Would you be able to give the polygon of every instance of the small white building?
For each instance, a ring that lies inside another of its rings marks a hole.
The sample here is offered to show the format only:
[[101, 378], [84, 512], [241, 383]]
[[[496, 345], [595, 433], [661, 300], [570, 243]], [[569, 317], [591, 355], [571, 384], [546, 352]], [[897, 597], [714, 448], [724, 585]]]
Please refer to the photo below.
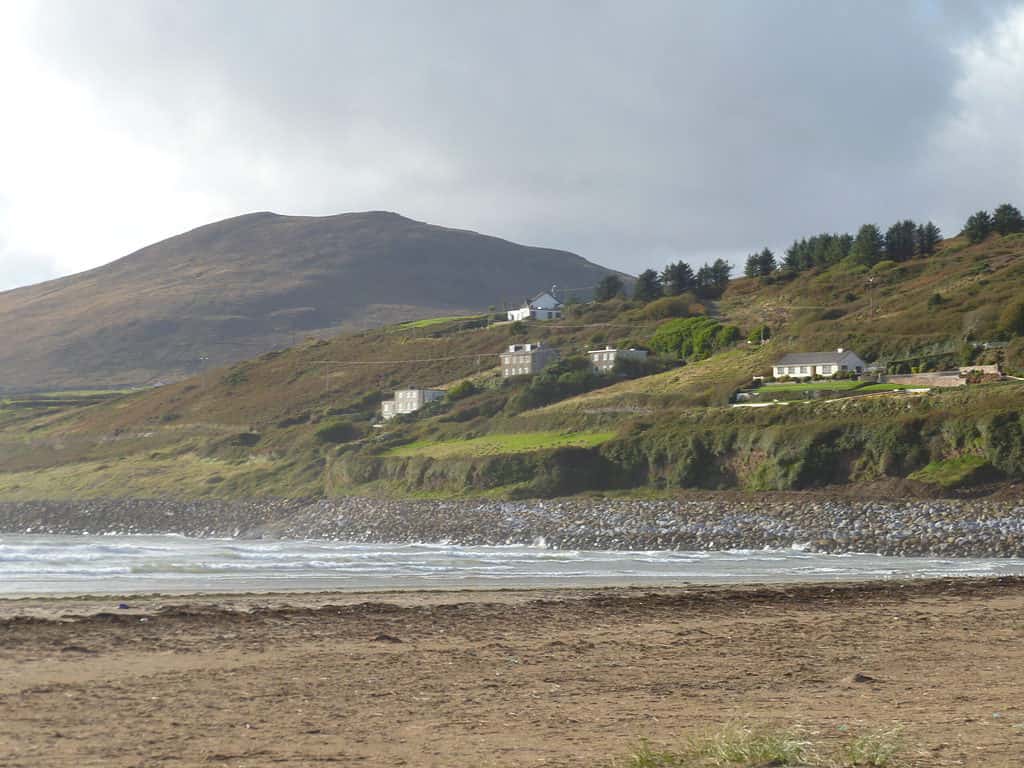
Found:
[[520, 308], [507, 311], [507, 317], [510, 321], [539, 320], [553, 320], [562, 318], [562, 303], [549, 292], [542, 292], [528, 301]]
[[596, 350], [588, 350], [587, 354], [596, 372], [601, 373], [608, 373], [614, 370], [616, 360], [629, 360], [642, 361], [647, 359], [648, 351], [639, 349], [616, 349], [607, 345], [604, 349]]
[[785, 356], [773, 365], [773, 377], [778, 378], [784, 377], [795, 378], [810, 378], [815, 375], [831, 378], [841, 371], [862, 374], [867, 366], [864, 360], [851, 350], [840, 348], [832, 352], [794, 353]]
[[558, 351], [541, 343], [511, 344], [507, 350], [499, 355], [503, 378], [525, 375], [530, 375], [540, 372], [545, 367], [559, 359]]
[[445, 396], [446, 390], [410, 388], [395, 391], [393, 399], [381, 402], [381, 415], [384, 420], [390, 420], [396, 416], [415, 412], [428, 403], [441, 399]]

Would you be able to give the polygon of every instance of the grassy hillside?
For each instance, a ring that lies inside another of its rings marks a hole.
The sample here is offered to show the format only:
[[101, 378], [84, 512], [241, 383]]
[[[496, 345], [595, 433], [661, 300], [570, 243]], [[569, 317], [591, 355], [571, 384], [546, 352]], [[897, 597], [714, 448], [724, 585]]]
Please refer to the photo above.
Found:
[[[1010, 369], [1020, 369], [1020, 341], [1001, 328], [1001, 310], [1024, 293], [1024, 239], [1008, 236], [969, 247], [954, 238], [929, 259], [867, 271], [844, 264], [788, 279], [735, 280], [716, 305], [685, 298], [644, 305], [620, 300], [571, 308], [565, 322], [485, 325], [475, 316], [437, 317], [310, 342], [166, 386], [103, 400], [92, 393], [0, 406], [0, 499], [127, 495], [215, 496], [361, 494], [398, 494], [531, 496], [583, 492], [671, 493], [678, 489], [796, 490], [829, 486], [898, 483], [903, 491], [931, 493], [1024, 480], [1024, 384], [1014, 380], [939, 392], [890, 392], [876, 386], [823, 385], [820, 399], [809, 399], [808, 387], [789, 387], [792, 403], [760, 408], [731, 408], [731, 395], [785, 352], [845, 346], [884, 366], [926, 368], [1003, 358]], [[721, 322], [737, 324], [743, 334], [767, 322], [773, 334], [769, 344], [734, 343], [704, 359], [662, 361], [662, 372], [636, 371], [633, 378], [585, 376], [567, 363], [557, 376], [501, 380], [496, 353], [512, 341], [546, 341], [569, 358], [595, 346], [645, 344], [672, 314], [692, 314], [710, 309]], [[468, 380], [459, 395], [375, 428], [370, 422], [392, 389], [409, 385], [445, 388]]]
[[370, 212], [324, 217], [292, 217], [260, 212], [211, 224], [150, 246], [98, 269], [37, 285], [0, 293], [0, 392], [138, 384], [159, 379], [174, 379], [292, 344], [308, 335], [334, 335], [342, 329], [367, 328], [433, 315], [464, 314], [520, 301], [553, 284], [585, 290], [612, 272], [565, 251], [527, 247], [472, 232], [427, 225], [392, 213]]

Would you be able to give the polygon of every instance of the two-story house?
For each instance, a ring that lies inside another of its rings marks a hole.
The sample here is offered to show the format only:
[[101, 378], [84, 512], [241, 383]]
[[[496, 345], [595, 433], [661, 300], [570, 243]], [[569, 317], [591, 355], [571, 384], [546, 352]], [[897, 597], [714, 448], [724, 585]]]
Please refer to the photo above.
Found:
[[558, 351], [541, 343], [511, 344], [507, 350], [499, 355], [501, 366], [502, 376], [506, 378], [523, 375], [531, 375], [539, 372], [548, 365], [559, 359]]
[[389, 420], [399, 415], [415, 412], [430, 402], [442, 399], [446, 394], [445, 390], [435, 389], [411, 388], [407, 389], [395, 390], [393, 399], [381, 402], [381, 415], [384, 420]]

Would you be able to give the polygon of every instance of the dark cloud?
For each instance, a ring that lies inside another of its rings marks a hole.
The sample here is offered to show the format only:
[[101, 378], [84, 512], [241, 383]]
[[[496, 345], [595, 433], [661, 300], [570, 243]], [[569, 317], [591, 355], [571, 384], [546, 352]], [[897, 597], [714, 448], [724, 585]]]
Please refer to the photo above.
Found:
[[[968, 201], [936, 169], [936, 152], [958, 141], [949, 124], [963, 108], [964, 47], [983, 39], [1007, 14], [1010, 3], [760, 1], [682, 2], [418, 2], [162, 2], [110, 4], [96, 0], [51, 1], [39, 6], [32, 25], [32, 46], [66, 77], [86, 85], [126, 130], [179, 159], [183, 189], [194, 188], [236, 211], [271, 208], [287, 213], [323, 213], [382, 207], [446, 225], [471, 227], [526, 242], [563, 247], [631, 272], [679, 255], [694, 260], [738, 253], [820, 230], [853, 229], [863, 221], [939, 215], [952, 219], [992, 200]], [[972, 189], [1003, 183], [989, 178]]]

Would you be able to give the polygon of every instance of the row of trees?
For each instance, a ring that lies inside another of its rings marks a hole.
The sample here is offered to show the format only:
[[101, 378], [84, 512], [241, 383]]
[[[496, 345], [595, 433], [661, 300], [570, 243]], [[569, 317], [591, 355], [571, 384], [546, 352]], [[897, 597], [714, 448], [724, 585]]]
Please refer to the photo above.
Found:
[[721, 258], [711, 263], [706, 263], [695, 272], [687, 263], [681, 261], [669, 264], [659, 273], [653, 269], [647, 269], [638, 276], [634, 289], [634, 298], [640, 301], [649, 302], [665, 296], [676, 296], [688, 292], [692, 292], [703, 298], [716, 298], [723, 293], [731, 277], [732, 266]]
[[[747, 278], [766, 277], [780, 272], [792, 274], [814, 268], [827, 268], [844, 260], [870, 267], [884, 260], [902, 262], [933, 255], [942, 239], [941, 229], [934, 222], [918, 223], [908, 218], [891, 225], [884, 233], [876, 224], [863, 224], [856, 234], [823, 233], [795, 241], [786, 251], [780, 263], [768, 247], [747, 257], [744, 273]], [[724, 290], [730, 278], [732, 267], [722, 259], [704, 265], [695, 273], [689, 265], [680, 261], [668, 265], [659, 273], [649, 268], [639, 275], [634, 288], [634, 299], [647, 302], [692, 291], [703, 298], [717, 298]], [[1003, 235], [1024, 231], [1024, 215], [1013, 205], [1005, 202], [991, 214], [983, 210], [971, 215], [962, 231], [971, 243], [979, 243], [994, 232]], [[599, 285], [595, 295], [600, 302], [625, 293], [622, 281], [614, 276], [607, 276]]]
[[987, 211], [983, 210], [977, 212], [967, 219], [963, 233], [972, 244], [980, 243], [994, 232], [1001, 235], [1005, 235], [1024, 232], [1024, 217], [1019, 209], [1008, 203], [1004, 203], [995, 209], [991, 216]]

